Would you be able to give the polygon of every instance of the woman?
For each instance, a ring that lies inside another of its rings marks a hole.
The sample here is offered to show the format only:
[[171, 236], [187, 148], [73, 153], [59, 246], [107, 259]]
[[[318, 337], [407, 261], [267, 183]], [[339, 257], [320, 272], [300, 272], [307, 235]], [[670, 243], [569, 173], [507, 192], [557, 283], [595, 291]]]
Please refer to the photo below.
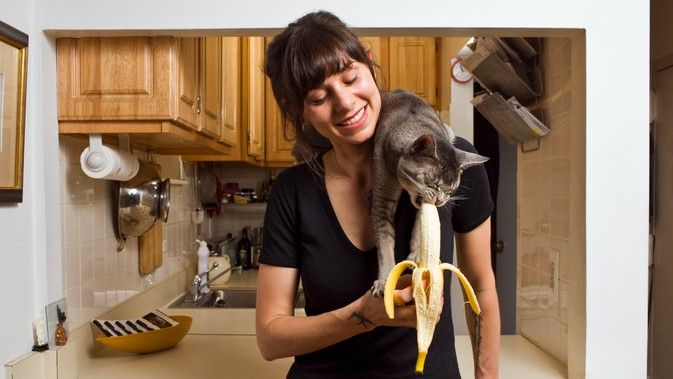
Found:
[[[393, 321], [386, 316], [382, 300], [373, 296], [369, 290], [377, 274], [376, 246], [366, 194], [370, 192], [373, 137], [380, 110], [381, 98], [375, 79], [374, 63], [353, 32], [335, 16], [325, 11], [307, 15], [290, 24], [268, 47], [265, 68], [284, 118], [292, 124], [299, 154], [306, 163], [284, 170], [274, 184], [265, 219], [265, 233], [258, 277], [257, 340], [262, 356], [268, 360], [291, 356], [296, 357], [287, 377], [296, 378], [404, 378], [413, 376], [416, 353], [416, 319], [408, 276], [396, 293], [398, 304]], [[443, 233], [455, 234], [461, 268], [473, 284], [483, 310], [475, 373], [477, 378], [498, 376], [499, 319], [495, 282], [490, 264], [490, 214], [492, 206], [483, 168], [477, 167], [463, 172], [464, 193], [469, 199], [459, 206], [446, 204], [448, 218]], [[450, 308], [444, 307], [425, 365], [424, 378], [458, 378]], [[408, 253], [409, 238], [416, 210], [407, 197], [400, 200], [396, 214], [396, 260], [402, 260]], [[307, 317], [294, 317], [293, 303], [300, 280], [305, 294]], [[442, 261], [451, 262], [453, 246], [443, 246]], [[317, 143], [310, 135], [316, 131], [323, 143]], [[446, 285], [444, 297], [450, 296]]]

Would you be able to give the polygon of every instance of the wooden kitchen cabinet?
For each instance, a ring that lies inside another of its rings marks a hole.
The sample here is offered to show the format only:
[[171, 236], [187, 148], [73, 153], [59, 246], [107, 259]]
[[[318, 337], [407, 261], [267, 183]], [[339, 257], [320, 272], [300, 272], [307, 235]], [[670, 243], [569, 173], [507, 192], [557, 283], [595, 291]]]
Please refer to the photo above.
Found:
[[179, 117], [183, 119], [185, 123], [201, 131], [218, 139], [226, 145], [234, 147], [239, 144], [240, 115], [241, 49], [240, 37], [208, 37], [206, 38], [181, 38], [179, 42], [180, 64], [178, 89], [179, 93]]
[[[266, 78], [265, 107], [265, 114], [266, 118], [265, 127], [265, 153], [266, 166], [273, 167], [280, 167], [291, 166], [295, 161], [291, 153], [294, 142], [294, 138], [285, 135], [285, 128], [283, 124], [280, 110], [276, 102], [272, 92], [270, 80]], [[287, 122], [289, 128], [292, 128], [291, 123]]]
[[263, 70], [265, 46], [264, 37], [248, 37], [245, 41], [244, 60], [243, 91], [244, 103], [243, 110], [244, 124], [248, 128], [244, 136], [243, 145], [246, 147], [247, 153], [242, 159], [263, 165], [264, 159], [264, 152], [265, 94], [265, 77]]
[[361, 36], [360, 40], [366, 49], [370, 51], [375, 62], [379, 65], [381, 72], [377, 72], [377, 81], [380, 88], [385, 91], [401, 88], [414, 92], [436, 109], [440, 106], [437, 95], [439, 87], [438, 70], [437, 38], [431, 37], [393, 37]]
[[222, 39], [218, 37], [196, 38], [153, 37], [98, 37], [57, 39], [58, 101], [59, 132], [66, 134], [113, 134], [128, 133], [135, 147], [141, 146], [159, 154], [229, 154], [234, 146], [231, 141], [223, 138]]
[[437, 43], [436, 38], [430, 37], [389, 37], [389, 58], [388, 62], [389, 84], [390, 89], [404, 88], [420, 96], [434, 108], [438, 108], [437, 95], [438, 91], [437, 74]]
[[200, 97], [197, 109], [197, 116], [200, 116], [200, 126], [203, 132], [221, 140], [223, 127], [222, 114], [223, 99], [222, 64], [222, 37], [209, 37], [200, 39], [201, 46], [200, 55], [199, 75], [200, 83]]
[[375, 68], [376, 81], [381, 90], [388, 90], [388, 81], [387, 74], [384, 70], [384, 67], [387, 67], [388, 59], [388, 47], [387, 38], [375, 36], [359, 36], [360, 41], [366, 50], [370, 53], [373, 60], [379, 66]]
[[178, 120], [186, 126], [218, 139], [222, 137], [222, 39], [217, 37], [210, 37], [206, 38], [179, 38], [177, 42], [178, 60]]
[[224, 80], [223, 88], [225, 104], [223, 108], [224, 128], [223, 138], [229, 138], [234, 141], [230, 150], [225, 153], [211, 154], [207, 153], [183, 155], [183, 159], [189, 161], [209, 161], [230, 162], [234, 164], [244, 163], [256, 166], [265, 166], [265, 137], [264, 133], [265, 115], [265, 76], [262, 70], [264, 59], [264, 37], [224, 37], [223, 52], [231, 57], [238, 56], [235, 64], [229, 59], [223, 58]]
[[233, 154], [225, 155], [194, 156], [184, 157], [189, 160], [205, 161], [242, 162], [262, 167], [290, 167], [294, 162], [291, 152], [294, 141], [284, 139], [284, 132], [281, 121], [280, 111], [273, 96], [270, 82], [263, 71], [266, 44], [271, 41], [268, 37], [242, 37], [241, 86], [242, 101], [241, 112], [242, 116], [241, 129], [241, 148], [232, 150]]
[[[292, 148], [294, 144], [294, 139], [292, 135], [286, 135], [285, 131], [286, 127], [283, 123], [281, 113], [274, 96], [270, 80], [265, 77], [265, 154], [266, 166], [271, 167], [284, 167], [291, 166], [295, 161], [292, 155]], [[271, 37], [265, 39], [265, 47], [272, 41]], [[288, 120], [287, 127], [291, 131], [292, 125]]]
[[238, 147], [240, 144], [241, 116], [241, 37], [222, 37], [222, 127], [221, 140], [228, 145]]

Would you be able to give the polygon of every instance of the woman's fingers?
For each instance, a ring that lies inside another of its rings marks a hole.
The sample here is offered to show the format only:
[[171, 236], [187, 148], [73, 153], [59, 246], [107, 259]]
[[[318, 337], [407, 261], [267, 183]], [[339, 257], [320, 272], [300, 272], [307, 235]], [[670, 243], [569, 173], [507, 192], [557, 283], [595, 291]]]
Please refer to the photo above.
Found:
[[396, 306], [407, 304], [412, 302], [413, 300], [412, 288], [411, 286], [407, 286], [407, 287], [401, 289], [395, 290], [394, 297], [394, 302]]
[[397, 306], [409, 303], [413, 301], [412, 289], [411, 284], [411, 275], [406, 274], [399, 277], [396, 288], [393, 298], [394, 298], [394, 304]]

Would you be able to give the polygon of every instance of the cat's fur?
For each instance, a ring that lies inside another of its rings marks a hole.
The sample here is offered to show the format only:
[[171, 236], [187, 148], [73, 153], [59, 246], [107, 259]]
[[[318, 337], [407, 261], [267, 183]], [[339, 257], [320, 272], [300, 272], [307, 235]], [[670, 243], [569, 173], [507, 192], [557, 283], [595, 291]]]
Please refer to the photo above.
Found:
[[[436, 111], [417, 95], [403, 90], [396, 90], [391, 92], [382, 93], [382, 102], [380, 114], [376, 129], [373, 162], [372, 216], [377, 244], [378, 264], [378, 278], [374, 283], [372, 290], [375, 296], [381, 296], [387, 276], [395, 264], [394, 250], [395, 234], [393, 218], [402, 189], [407, 191], [413, 204], [418, 208], [425, 202], [441, 206], [448, 202], [459, 186], [461, 173], [468, 168], [485, 162], [488, 158], [453, 147], [454, 136], [452, 130], [442, 122]], [[417, 218], [412, 234], [409, 259], [415, 260], [418, 253], [419, 242]]]

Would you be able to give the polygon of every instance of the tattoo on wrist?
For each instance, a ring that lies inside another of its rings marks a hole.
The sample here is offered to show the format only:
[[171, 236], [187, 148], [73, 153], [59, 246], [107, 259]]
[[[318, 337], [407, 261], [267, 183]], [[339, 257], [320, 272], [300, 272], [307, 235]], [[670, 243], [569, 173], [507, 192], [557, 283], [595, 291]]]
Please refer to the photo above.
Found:
[[361, 312], [353, 312], [351, 316], [347, 319], [355, 319], [357, 320], [357, 324], [362, 325], [364, 328], [369, 329], [371, 325], [372, 328], [376, 326], [376, 324], [371, 321], [364, 316]]

